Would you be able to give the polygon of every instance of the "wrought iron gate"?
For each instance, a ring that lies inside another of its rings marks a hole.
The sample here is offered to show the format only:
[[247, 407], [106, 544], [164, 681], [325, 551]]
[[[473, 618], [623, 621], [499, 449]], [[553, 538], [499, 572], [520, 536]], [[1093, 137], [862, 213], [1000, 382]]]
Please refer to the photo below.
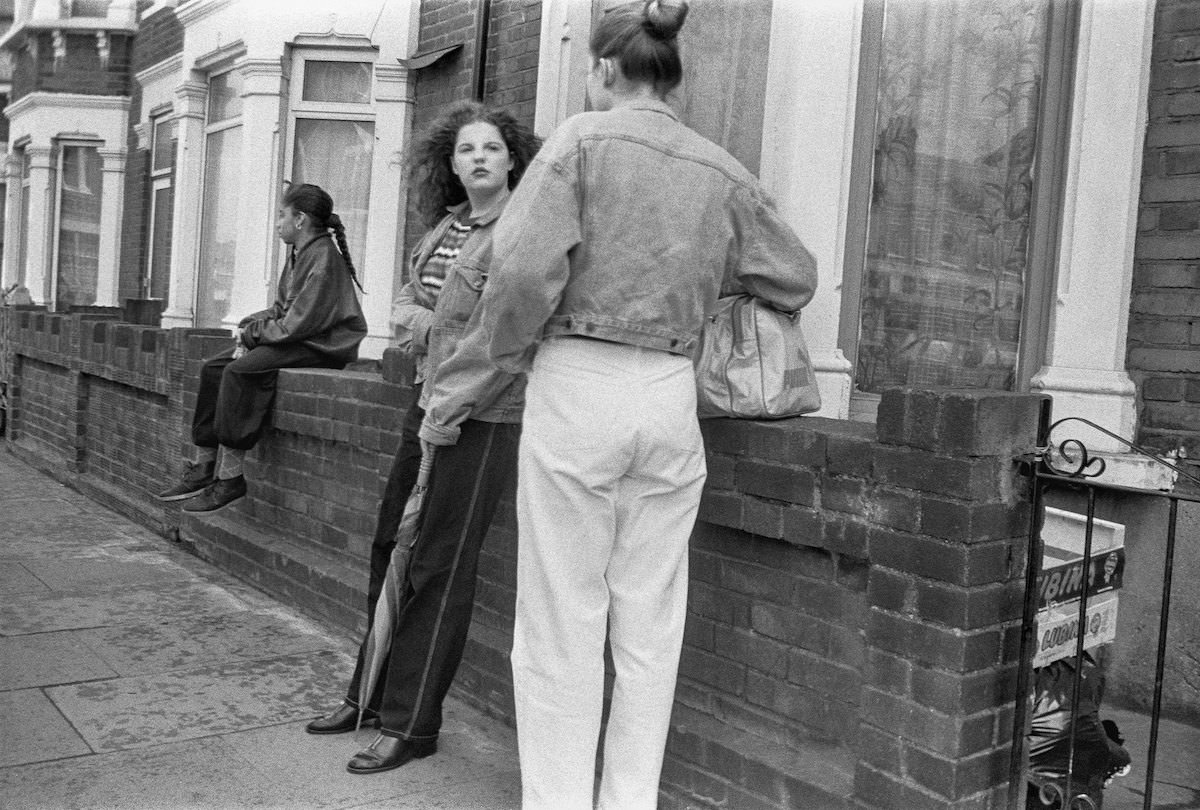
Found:
[[[1200, 503], [1200, 496], [1111, 484], [1095, 480], [1105, 472], [1105, 460], [1091, 455], [1082, 441], [1070, 437], [1054, 443], [1053, 432], [1067, 423], [1080, 423], [1118, 441], [1132, 451], [1174, 471], [1180, 477], [1200, 485], [1199, 478], [1098, 425], [1072, 416], [1050, 423], [1050, 401], [1044, 403], [1036, 452], [1024, 460], [1030, 486], [1032, 504], [1013, 733], [1008, 802], [1010, 810], [1024, 809], [1029, 788], [1029, 767], [1026, 737], [1030, 721], [1035, 655], [1040, 645], [1074, 638], [1070, 707], [1071, 727], [1068, 762], [1064, 777], [1040, 784], [1038, 800], [1045, 806], [1056, 806], [1071, 810], [1093, 810], [1097, 807], [1076, 775], [1076, 745], [1075, 722], [1079, 716], [1086, 636], [1104, 620], [1094, 613], [1089, 627], [1089, 602], [1093, 596], [1091, 584], [1097, 493], [1106, 491], [1168, 501], [1167, 533], [1162, 573], [1161, 597], [1148, 754], [1142, 773], [1145, 787], [1143, 809], [1153, 808], [1153, 791], [1167, 643], [1179, 502]], [[1073, 582], [1079, 593], [1076, 619], [1056, 638], [1038, 639], [1036, 632], [1041, 587], [1050, 585], [1040, 575], [1045, 546], [1042, 530], [1046, 513], [1045, 494], [1054, 487], [1083, 493], [1087, 505], [1080, 572], [1085, 572], [1083, 581]]]

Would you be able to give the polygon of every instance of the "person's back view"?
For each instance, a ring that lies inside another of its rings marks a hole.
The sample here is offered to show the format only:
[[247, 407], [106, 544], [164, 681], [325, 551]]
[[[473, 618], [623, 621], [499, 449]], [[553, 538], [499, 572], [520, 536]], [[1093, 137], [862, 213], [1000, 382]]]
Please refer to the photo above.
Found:
[[524, 808], [590, 808], [602, 706], [605, 638], [610, 642], [616, 674], [606, 736], [599, 806], [621, 810], [655, 807], [680, 653], [687, 594], [687, 548], [706, 474], [692, 361], [705, 317], [720, 293], [748, 291], [781, 310], [796, 311], [810, 300], [816, 284], [813, 260], [752, 178], [731, 156], [685, 127], [663, 99], [683, 75], [675, 38], [688, 10], [686, 4], [650, 3], [610, 10], [593, 29], [588, 94], [595, 112], [573, 117], [549, 138], [497, 226], [490, 281], [481, 301], [480, 319], [493, 361], [510, 372], [529, 370], [518, 479], [518, 592], [512, 656]]

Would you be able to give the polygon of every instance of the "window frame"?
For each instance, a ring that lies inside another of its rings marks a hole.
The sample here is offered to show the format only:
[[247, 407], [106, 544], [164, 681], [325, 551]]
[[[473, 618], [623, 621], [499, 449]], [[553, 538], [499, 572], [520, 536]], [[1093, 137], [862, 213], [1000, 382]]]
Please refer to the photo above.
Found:
[[[65, 153], [68, 148], [91, 148], [96, 150], [96, 158], [102, 165], [103, 157], [98, 153], [104, 148], [104, 142], [96, 139], [69, 137], [53, 139], [53, 145], [51, 179], [54, 196], [51, 226], [52, 241], [50, 253], [50, 293], [47, 303], [49, 311], [58, 312], [58, 297], [61, 251], [63, 194], [66, 180], [64, 168]], [[97, 191], [100, 197], [98, 232], [104, 226], [103, 191], [103, 171], [101, 167], [101, 183]], [[99, 282], [99, 269], [97, 279]]]
[[225, 63], [211, 67], [205, 78], [204, 125], [202, 129], [203, 148], [201, 149], [200, 234], [200, 240], [196, 243], [195, 264], [195, 280], [192, 299], [193, 325], [201, 312], [200, 298], [203, 287], [202, 278], [206, 256], [203, 235], [208, 232], [208, 220], [211, 213], [206, 209], [204, 191], [208, 186], [210, 179], [209, 153], [211, 136], [243, 126], [244, 109], [239, 109], [238, 114], [215, 122], [210, 121], [212, 109], [212, 81], [219, 77], [241, 72], [240, 65]]
[[[143, 298], [151, 297], [154, 281], [156, 224], [157, 220], [158, 195], [160, 191], [174, 188], [174, 174], [177, 160], [176, 147], [172, 145], [169, 165], [163, 168], [155, 168], [160, 151], [159, 135], [160, 127], [171, 126], [174, 130], [172, 142], [177, 145], [179, 123], [170, 110], [152, 114], [149, 120], [150, 134], [150, 143], [148, 169], [150, 201], [147, 211], [147, 233], [145, 270], [140, 287], [140, 291]], [[169, 286], [170, 268], [166, 267]]]
[[[1057, 278], [1058, 248], [1063, 212], [1068, 147], [1079, 36], [1080, 0], [1049, 0], [1044, 64], [1057, 67], [1045, 75], [1038, 107], [1038, 128], [1034, 162], [1042, 176], [1037, 180], [1030, 212], [1030, 230], [1014, 390], [1028, 393], [1032, 378], [1042, 366], [1051, 326], [1050, 317]], [[857, 375], [862, 293], [866, 258], [875, 131], [878, 125], [878, 95], [886, 0], [864, 0], [859, 69], [852, 149], [837, 347], [851, 363], [850, 419], [874, 422], [880, 396], [858, 390], [854, 381]]]
[[[289, 69], [285, 135], [283, 139], [282, 176], [285, 181], [291, 181], [295, 174], [295, 143], [299, 120], [348, 121], [370, 123], [378, 139], [377, 105], [375, 95], [375, 67], [379, 55], [373, 48], [334, 48], [305, 45], [293, 47], [288, 60]], [[303, 100], [303, 88], [308, 62], [346, 62], [369, 65], [370, 83], [367, 102], [331, 102]], [[367, 190], [367, 218], [360, 238], [364, 247], [370, 244], [369, 235], [374, 219], [370, 198], [376, 178], [375, 165], [376, 155], [373, 145], [371, 161], [372, 170]], [[278, 267], [279, 261], [274, 261], [271, 266]], [[364, 257], [353, 257], [360, 263]], [[364, 271], [360, 266], [360, 281]], [[272, 278], [273, 285], [278, 279]], [[281, 189], [286, 190], [286, 182]]]

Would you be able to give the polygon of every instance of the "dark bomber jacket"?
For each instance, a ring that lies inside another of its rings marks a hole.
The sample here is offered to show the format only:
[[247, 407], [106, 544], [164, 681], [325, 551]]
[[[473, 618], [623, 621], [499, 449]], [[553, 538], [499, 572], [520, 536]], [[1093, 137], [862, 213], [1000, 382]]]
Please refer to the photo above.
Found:
[[279, 281], [276, 299], [271, 307], [242, 319], [243, 341], [248, 349], [261, 345], [301, 344], [337, 360], [348, 362], [356, 359], [359, 344], [367, 334], [367, 327], [350, 274], [331, 237], [322, 233], [296, 244], [289, 257]]

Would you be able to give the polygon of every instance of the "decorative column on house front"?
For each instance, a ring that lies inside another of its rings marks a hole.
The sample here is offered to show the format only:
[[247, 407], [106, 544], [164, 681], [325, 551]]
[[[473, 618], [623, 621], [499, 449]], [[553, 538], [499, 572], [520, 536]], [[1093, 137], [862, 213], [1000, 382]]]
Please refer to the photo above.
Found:
[[104, 306], [120, 306], [119, 293], [119, 257], [120, 239], [123, 229], [124, 195], [124, 176], [127, 153], [125, 148], [100, 150], [99, 154], [102, 161], [102, 184], [103, 216], [100, 227], [98, 254], [98, 271], [95, 303]]
[[242, 59], [235, 70], [241, 70], [243, 80], [241, 121], [243, 126], [239, 198], [231, 203], [238, 206], [240, 225], [236, 249], [236, 259], [230, 299], [231, 304], [221, 325], [235, 330], [242, 316], [269, 306], [274, 297], [272, 282], [279, 254], [274, 224], [276, 211], [282, 195], [282, 182], [277, 169], [280, 146], [279, 116], [283, 75], [279, 58], [269, 59]]
[[162, 318], [163, 328], [193, 326], [202, 195], [205, 106], [207, 98], [207, 85], [202, 81], [188, 81], [179, 86], [175, 93], [178, 124], [177, 160], [173, 214], [173, 239], [170, 268], [169, 305]]
[[20, 231], [20, 207], [22, 158], [20, 154], [10, 151], [6, 156], [4, 162], [4, 174], [6, 181], [5, 202], [4, 233], [11, 235], [4, 241], [3, 256], [3, 277], [0, 281], [0, 287], [6, 289], [24, 280], [24, 270], [21, 265], [20, 248], [20, 239], [16, 237]]
[[[1030, 384], [1033, 391], [1053, 395], [1055, 417], [1085, 417], [1127, 438], [1136, 435], [1136, 389], [1125, 369], [1127, 333], [1151, 53], [1154, 0], [1132, 0], [1128, 2], [1082, 5], [1057, 282], [1044, 364]], [[1107, 437], [1080, 425], [1071, 435], [1084, 440], [1090, 450], [1120, 453], [1125, 448]]]
[[838, 345], [838, 337], [850, 175], [862, 10], [861, 3], [806, 3], [776, 2], [773, 6], [763, 131], [761, 181], [777, 202], [781, 212], [816, 258], [819, 278], [816, 296], [803, 312], [804, 331], [822, 397], [821, 417], [847, 418], [853, 381], [851, 364]]
[[25, 283], [35, 304], [52, 305], [52, 279], [51, 258], [54, 192], [53, 183], [53, 150], [48, 146], [27, 145], [25, 151], [30, 163], [30, 179], [27, 191], [29, 198], [28, 233], [25, 239]]

